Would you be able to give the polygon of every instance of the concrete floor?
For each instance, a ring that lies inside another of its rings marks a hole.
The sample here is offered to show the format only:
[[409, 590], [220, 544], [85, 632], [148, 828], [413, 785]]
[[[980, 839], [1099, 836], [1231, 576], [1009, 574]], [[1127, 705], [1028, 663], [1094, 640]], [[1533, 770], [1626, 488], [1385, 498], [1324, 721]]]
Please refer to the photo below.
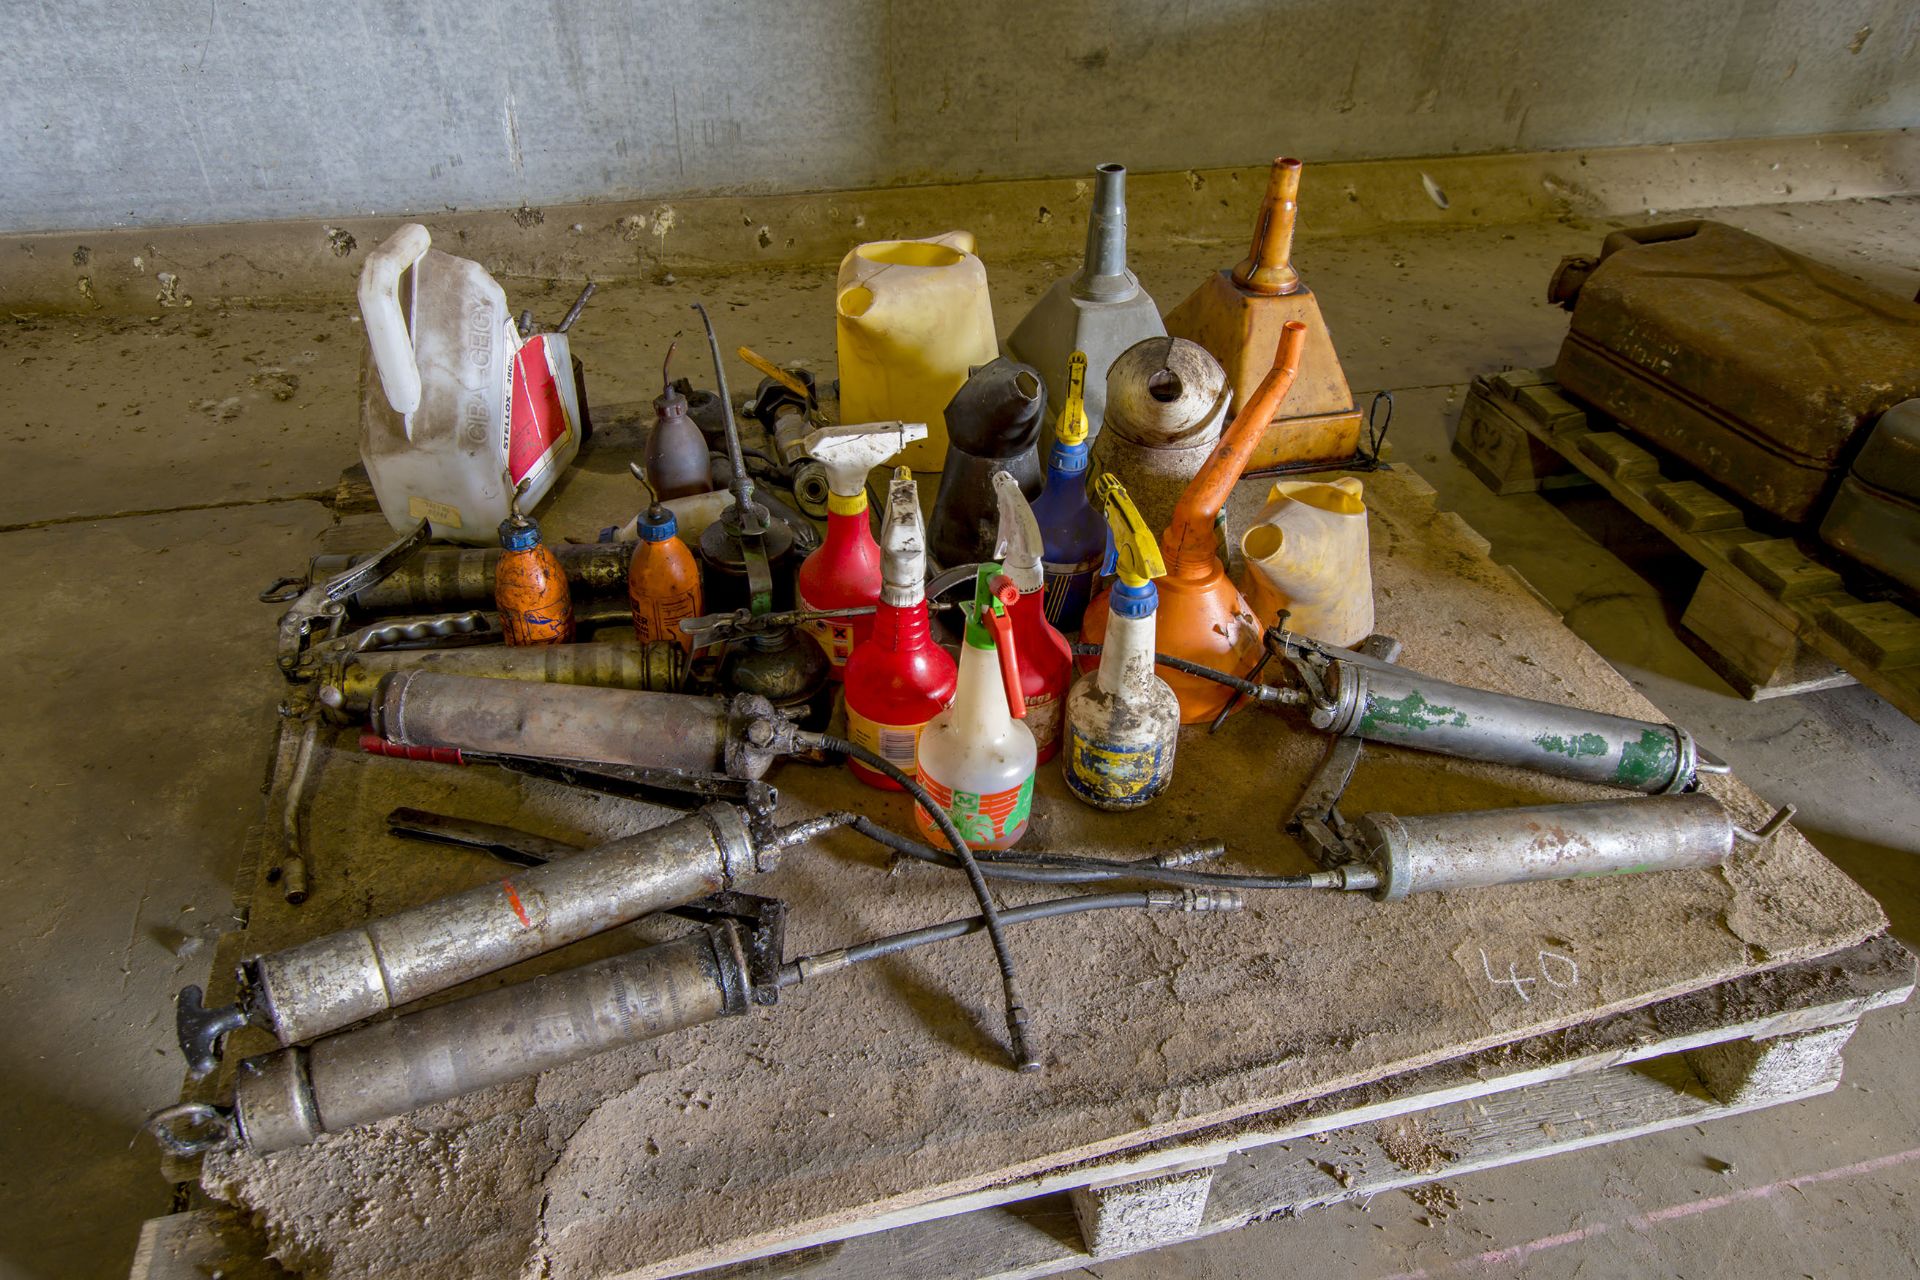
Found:
[[[173, 1195], [137, 1125], [180, 1085], [169, 1003], [179, 984], [204, 978], [211, 937], [227, 924], [231, 875], [247, 825], [255, 819], [279, 679], [270, 662], [273, 609], [253, 600], [262, 585], [301, 565], [333, 518], [320, 499], [354, 455], [357, 330], [346, 298], [334, 307], [176, 310], [126, 319], [17, 315], [0, 320], [0, 421], [8, 426], [9, 487], [0, 508], [0, 547], [17, 569], [0, 591], [15, 622], [0, 639], [0, 693], [13, 717], [0, 745], [15, 852], [0, 870], [10, 963], [0, 978], [0, 1078], [14, 1098], [0, 1134], [0, 1276], [124, 1276], [141, 1219], [168, 1211]], [[1920, 945], [1920, 728], [1858, 687], [1755, 705], [1736, 699], [1673, 630], [1698, 570], [1593, 494], [1494, 499], [1447, 452], [1464, 384], [1481, 371], [1550, 363], [1566, 321], [1542, 301], [1547, 273], [1563, 253], [1593, 250], [1609, 223], [1560, 223], [1302, 242], [1299, 261], [1322, 302], [1356, 391], [1395, 390], [1394, 458], [1412, 465], [1566, 615], [1568, 624], [1767, 797], [1800, 805], [1802, 830], [1882, 901], [1900, 938]], [[1903, 1010], [1872, 1017], [1854, 1041], [1841, 1090], [1811, 1103], [1458, 1180], [1462, 1206], [1440, 1221], [1399, 1193], [1087, 1270], [1102, 1280], [1154, 1277], [1493, 1275], [1837, 1276], [1913, 1273], [1920, 1241], [1907, 1196], [1920, 1192], [1920, 1081]], [[830, 368], [830, 270], [605, 288], [575, 335], [599, 404], [650, 396], [656, 350], [696, 296], [713, 301], [727, 341]], [[1920, 200], [1739, 208], [1723, 215], [1911, 297], [1920, 277], [1910, 253]], [[1136, 245], [1135, 269], [1165, 305], [1237, 247]], [[1064, 263], [992, 267], [1003, 332]], [[572, 289], [509, 286], [515, 302], [554, 310]], [[630, 514], [631, 493], [608, 480], [609, 519]]]

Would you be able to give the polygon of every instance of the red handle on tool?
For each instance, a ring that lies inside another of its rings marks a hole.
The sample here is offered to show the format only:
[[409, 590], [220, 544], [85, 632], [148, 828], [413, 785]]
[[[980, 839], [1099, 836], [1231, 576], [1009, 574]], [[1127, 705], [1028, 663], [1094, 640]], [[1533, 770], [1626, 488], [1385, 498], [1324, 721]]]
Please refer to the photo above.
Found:
[[359, 745], [365, 753], [395, 758], [461, 765], [467, 764], [460, 749], [451, 747], [416, 745], [405, 744], [386, 739], [371, 730], [364, 730], [360, 736]]

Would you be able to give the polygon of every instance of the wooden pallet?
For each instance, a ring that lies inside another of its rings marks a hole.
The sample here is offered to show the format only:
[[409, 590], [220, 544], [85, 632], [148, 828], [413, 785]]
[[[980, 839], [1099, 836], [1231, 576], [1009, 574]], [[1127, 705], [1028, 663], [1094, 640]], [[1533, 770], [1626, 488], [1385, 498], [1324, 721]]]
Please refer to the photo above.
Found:
[[1748, 698], [1759, 699], [1854, 683], [1866, 684], [1911, 718], [1920, 719], [1920, 616], [1897, 600], [1863, 599], [1847, 591], [1842, 558], [1815, 544], [1754, 529], [1740, 507], [1615, 430], [1601, 416], [1560, 393], [1548, 370], [1514, 370], [1476, 379], [1464, 404], [1453, 452], [1500, 495], [1592, 482], [1602, 487], [1706, 570], [1681, 620], [1704, 658]]
[[[552, 1072], [533, 1096], [507, 1088], [271, 1158], [279, 1169], [232, 1163], [206, 1186], [250, 1215], [214, 1208], [154, 1225], [145, 1276], [166, 1276], [170, 1257], [264, 1257], [265, 1237], [350, 1271], [369, 1242], [403, 1238], [437, 1260], [421, 1274], [476, 1274], [473, 1229], [427, 1202], [396, 1215], [384, 1188], [348, 1212], [310, 1214], [301, 1179], [382, 1166], [433, 1196], [484, 1179], [491, 1211], [520, 1205], [540, 1232], [483, 1241], [503, 1276], [555, 1260], [554, 1273], [662, 1277], [743, 1266], [766, 1275], [1037, 1275], [1289, 1210], [1804, 1096], [1830, 1086], [1845, 1028], [1866, 1009], [1906, 996], [1912, 964], [1892, 943], [1858, 951], [1886, 927], [1873, 903], [1793, 832], [1728, 869], [1420, 896], [1386, 907], [1350, 895], [1273, 899], [1232, 918], [1130, 927], [1096, 920], [1023, 935], [1031, 1005], [1046, 1011], [1050, 1068], [1039, 1077], [1010, 1073], [964, 1003], [992, 971], [976, 949], [855, 969], [784, 1007]], [[341, 751], [316, 776], [308, 827], [315, 893], [298, 909], [255, 885], [244, 930], [221, 939], [210, 998], [230, 999], [233, 961], [496, 877], [485, 861], [430, 857], [385, 838], [382, 814], [435, 791], [473, 817], [601, 839], [633, 829], [625, 804], [582, 806], [549, 785], [496, 772], [367, 759]], [[1511, 691], [1644, 718], [1658, 713], [1485, 555], [1485, 541], [1433, 506], [1431, 489], [1398, 469], [1369, 479], [1379, 617], [1440, 678], [1484, 681], [1492, 670]], [[1116, 818], [1070, 803], [1056, 770], [1036, 781], [1048, 848], [1161, 848], [1225, 826], [1249, 867], [1296, 866], [1273, 803], [1316, 768], [1325, 744], [1290, 723], [1247, 715], [1182, 740], [1182, 770], [1162, 805]], [[900, 873], [875, 892], [878, 864], [856, 844], [829, 842], [754, 882], [793, 904], [797, 950], [955, 915], [971, 900], [946, 876]], [[1590, 787], [1384, 750], [1355, 777], [1354, 805], [1403, 813], [1593, 798]], [[809, 811], [862, 806], [897, 823], [905, 806], [876, 800], [837, 769], [780, 772], [782, 795]], [[1448, 1158], [1394, 1163], [1406, 1145], [1378, 1126], [1417, 1120]], [[521, 1156], [546, 1142], [535, 1122], [567, 1134], [562, 1163], [533, 1178]], [[551, 517], [556, 536], [595, 525], [600, 511], [567, 512], [583, 491], [579, 476]], [[1767, 808], [1733, 779], [1709, 782], [1747, 821]], [[1580, 965], [1509, 979], [1543, 945], [1539, 966]], [[1265, 495], [1245, 485], [1234, 514], [1243, 519]], [[1708, 1091], [1717, 1044], [1735, 1061]], [[581, 1126], [569, 1094], [612, 1127]], [[432, 1211], [438, 1230], [421, 1238], [413, 1213]], [[638, 1114], [660, 1142], [629, 1141]], [[643, 1178], [649, 1193], [600, 1209]], [[393, 1144], [396, 1125], [424, 1139]]]
[[[702, 1280], [733, 1274], [770, 1278], [1034, 1277], [1236, 1228], [1254, 1221], [1807, 1098], [1832, 1090], [1841, 1079], [1842, 1051], [1862, 1014], [1908, 999], [1915, 982], [1915, 960], [1899, 943], [1884, 936], [1831, 956], [1747, 976], [1697, 992], [1095, 1161], [1054, 1169], [974, 1193], [856, 1222], [767, 1254], [716, 1255]], [[183, 1280], [208, 1274], [259, 1275], [264, 1243], [238, 1213], [209, 1208], [152, 1220], [143, 1229], [132, 1280]]]

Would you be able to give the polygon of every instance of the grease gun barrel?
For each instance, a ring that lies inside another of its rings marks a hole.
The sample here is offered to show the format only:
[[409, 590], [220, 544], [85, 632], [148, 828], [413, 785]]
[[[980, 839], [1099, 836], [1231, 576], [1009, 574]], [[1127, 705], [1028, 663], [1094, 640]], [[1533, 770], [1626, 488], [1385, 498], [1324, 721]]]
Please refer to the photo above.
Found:
[[1513, 765], [1564, 778], [1656, 794], [1691, 789], [1704, 765], [1694, 739], [1683, 729], [1459, 685], [1386, 664], [1364, 664], [1345, 655], [1334, 660], [1330, 705], [1315, 706], [1311, 718], [1315, 727], [1364, 739], [1490, 763]]
[[671, 693], [685, 681], [685, 659], [680, 647], [670, 642], [634, 643], [582, 642], [564, 645], [538, 646], [490, 645], [448, 649], [380, 650], [352, 654], [322, 666], [316, 696], [331, 720], [357, 721], [367, 716], [376, 701], [382, 680], [407, 670], [430, 670], [448, 674], [539, 683], [569, 684]]
[[284, 1045], [297, 1044], [658, 911], [727, 889], [741, 878], [773, 869], [783, 848], [818, 833], [817, 824], [801, 823], [757, 837], [739, 808], [715, 803], [679, 820], [386, 917], [242, 962], [237, 1005], [208, 1011], [196, 986], [181, 991], [176, 1012], [182, 1050], [196, 1076], [212, 1070], [223, 1035], [248, 1023], [265, 1027]]
[[1767, 840], [1793, 816], [1791, 806], [1780, 811], [1756, 833], [1737, 826], [1721, 803], [1709, 794], [1697, 793], [1421, 816], [1367, 813], [1355, 825], [1353, 844], [1361, 863], [1331, 874], [1345, 876], [1345, 888], [1371, 889], [1379, 900], [1395, 900], [1416, 892], [1443, 891], [1542, 880], [1557, 880], [1654, 871], [1704, 868], [1725, 864], [1737, 842]]
[[[415, 552], [383, 579], [359, 590], [345, 601], [355, 614], [378, 616], [492, 607], [494, 602], [494, 574], [502, 549], [429, 546]], [[635, 546], [633, 542], [581, 544], [559, 543], [551, 547], [567, 578], [571, 593], [577, 597], [624, 595], [628, 572]], [[307, 576], [310, 582], [323, 582], [367, 557], [360, 555], [327, 554], [312, 559]]]
[[744, 693], [727, 698], [485, 678], [416, 669], [395, 673], [386, 679], [371, 707], [370, 727], [386, 740], [407, 746], [452, 747], [468, 751], [673, 769], [753, 780], [763, 776], [776, 756], [792, 750], [792, 726], [766, 699]]
[[234, 1120], [240, 1140], [255, 1153], [268, 1153], [556, 1067], [608, 1050], [746, 1011], [750, 1003], [748, 975], [738, 927], [724, 921], [682, 938], [321, 1038], [307, 1047], [286, 1048], [245, 1060], [235, 1073]]
[[639, 918], [729, 888], [736, 879], [772, 869], [778, 852], [760, 850], [738, 808], [722, 804], [590, 851], [247, 962], [244, 971], [261, 1016], [282, 1044], [298, 1043]]

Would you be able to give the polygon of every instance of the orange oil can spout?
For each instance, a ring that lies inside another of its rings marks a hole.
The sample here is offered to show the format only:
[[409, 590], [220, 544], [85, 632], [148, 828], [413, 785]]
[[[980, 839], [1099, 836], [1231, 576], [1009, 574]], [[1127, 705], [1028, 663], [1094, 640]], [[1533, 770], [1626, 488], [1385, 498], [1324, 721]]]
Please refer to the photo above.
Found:
[[1301, 289], [1300, 277], [1291, 264], [1291, 248], [1295, 227], [1302, 161], [1289, 157], [1279, 157], [1273, 162], [1268, 189], [1261, 205], [1250, 254], [1233, 269], [1233, 282], [1250, 293], [1269, 296], [1291, 294]]
[[1307, 325], [1297, 320], [1285, 324], [1276, 352], [1274, 365], [1225, 431], [1204, 464], [1182, 492], [1161, 542], [1170, 577], [1203, 575], [1215, 560], [1214, 522], [1293, 383], [1301, 362]]

